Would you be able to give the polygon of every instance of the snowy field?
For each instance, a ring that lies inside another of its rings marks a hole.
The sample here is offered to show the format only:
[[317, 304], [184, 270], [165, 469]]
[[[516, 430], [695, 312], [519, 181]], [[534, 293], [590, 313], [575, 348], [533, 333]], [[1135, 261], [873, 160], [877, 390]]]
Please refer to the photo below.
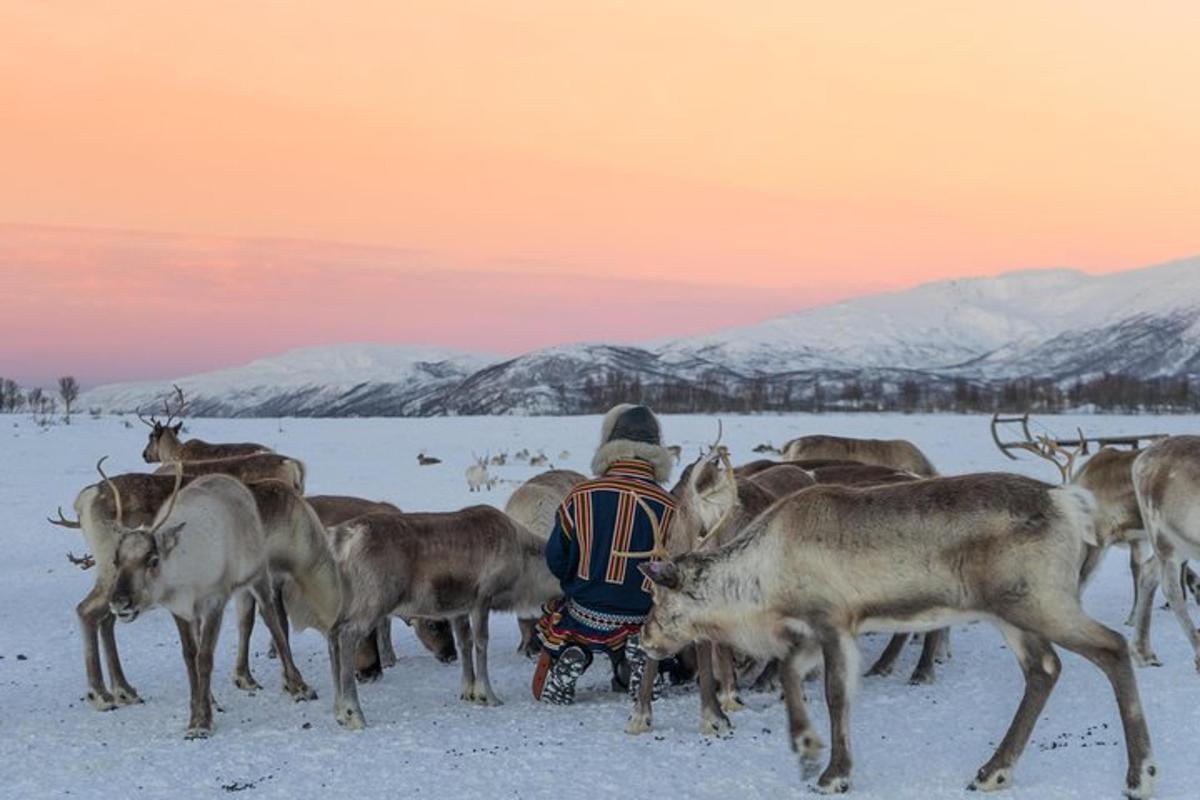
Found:
[[[212, 739], [186, 742], [187, 686], [174, 624], [161, 609], [117, 630], [127, 675], [146, 703], [99, 714], [81, 699], [85, 686], [75, 606], [91, 586], [92, 576], [67, 563], [64, 553], [85, 550], [80, 536], [44, 522], [59, 504], [68, 510], [78, 489], [94, 480], [96, 458], [109, 453], [112, 472], [143, 470], [144, 427], [114, 418], [86, 419], [40, 432], [27, 417], [0, 416], [0, 497], [6, 544], [0, 564], [0, 797], [312, 797], [597, 798], [643, 796], [706, 798], [795, 798], [809, 793], [788, 746], [783, 706], [774, 696], [744, 694], [750, 708], [734, 716], [735, 733], [724, 741], [700, 737], [695, 690], [677, 690], [655, 707], [655, 731], [634, 739], [622, 732], [630, 704], [608, 690], [608, 668], [599, 662], [582, 680], [579, 705], [570, 709], [536, 706], [527, 689], [533, 664], [515, 653], [519, 635], [513, 618], [501, 615], [492, 623], [492, 678], [505, 705], [487, 709], [458, 702], [458, 666], [440, 666], [398, 622], [394, 623], [399, 665], [359, 691], [370, 728], [358, 734], [340, 730], [332, 719], [330, 678], [323, 638], [309, 630], [294, 639], [298, 665], [322, 698], [295, 705], [282, 693], [277, 663], [266, 659], [267, 634], [256, 627], [254, 672], [267, 689], [251, 697], [231, 684], [236, 629], [228, 613], [214, 671], [214, 691], [222, 707]], [[490, 493], [469, 496], [463, 474], [472, 453], [543, 449], [555, 465], [586, 471], [598, 432], [598, 418], [503, 418], [408, 420], [188, 420], [190, 434], [209, 440], [257, 440], [307, 461], [310, 493], [345, 493], [392, 500], [407, 510], [450, 510], [478, 500], [501, 506], [516, 484], [538, 471], [523, 465], [498, 469], [503, 483]], [[862, 799], [967, 797], [964, 787], [1001, 737], [1022, 694], [1022, 676], [998, 633], [987, 625], [967, 625], [953, 630], [953, 657], [930, 688], [906, 685], [917, 651], [911, 645], [893, 677], [864, 679], [852, 715], [856, 763], [853, 795]], [[1116, 703], [1099, 670], [1065, 652], [1063, 674], [1006, 796], [1014, 798], [1119, 798], [1126, 769]], [[725, 440], [738, 460], [749, 460], [753, 445], [813, 432], [911, 438], [944, 473], [1013, 468], [1051, 481], [1057, 474], [1044, 463], [1006, 461], [991, 443], [986, 418], [960, 416], [820, 416], [725, 417]], [[1195, 798], [1200, 780], [1200, 684], [1188, 647], [1169, 612], [1155, 611], [1155, 647], [1165, 666], [1137, 672], [1160, 772], [1159, 798]], [[1091, 614], [1120, 631], [1131, 601], [1125, 551], [1112, 552], [1084, 600]], [[1063, 435], [1080, 425], [1090, 433], [1200, 432], [1198, 418], [1045, 417]], [[713, 417], [665, 417], [666, 440], [684, 446], [685, 460], [716, 433]], [[827, 732], [821, 687], [808, 691], [815, 723]], [[876, 655], [885, 641], [879, 635], [862, 639], [864, 664]], [[445, 459], [440, 466], [418, 467], [415, 455], [422, 450]]]

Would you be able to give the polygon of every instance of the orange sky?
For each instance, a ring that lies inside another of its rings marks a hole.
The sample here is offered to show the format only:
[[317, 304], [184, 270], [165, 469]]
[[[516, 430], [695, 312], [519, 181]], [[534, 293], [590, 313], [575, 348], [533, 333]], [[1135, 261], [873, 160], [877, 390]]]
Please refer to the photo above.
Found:
[[[0, 224], [163, 232], [238, 241], [263, 237], [370, 245], [422, 253], [424, 270], [517, 275], [526, 287], [540, 274], [740, 289], [769, 301], [714, 322], [737, 322], [875, 288], [1020, 267], [1070, 265], [1101, 272], [1200, 252], [1200, 2], [971, 2], [571, 2], [556, 0], [411, 0], [407, 2], [87, 2], [1, 0], [0, 20]], [[516, 324], [502, 349], [557, 340], [552, 329], [541, 339]], [[68, 286], [91, 268], [67, 259], [55, 266]], [[616, 313], [611, 339], [639, 329], [637, 319]], [[338, 281], [336, 260], [313, 280]], [[606, 335], [567, 327], [558, 338]], [[252, 298], [227, 296], [225, 301], [254, 311]], [[11, 262], [5, 280], [21, 281], [21, 262]], [[336, 328], [325, 332], [332, 341], [353, 336]], [[6, 252], [26, 252], [27, 236]]]

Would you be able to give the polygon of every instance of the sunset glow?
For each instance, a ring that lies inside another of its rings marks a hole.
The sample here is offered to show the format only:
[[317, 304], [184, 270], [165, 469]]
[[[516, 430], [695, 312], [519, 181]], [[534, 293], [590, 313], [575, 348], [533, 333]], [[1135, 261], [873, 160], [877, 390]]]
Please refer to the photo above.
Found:
[[419, 342], [506, 353], [579, 339], [630, 341], [743, 323], [853, 295], [935, 279], [1041, 266], [1072, 266], [1101, 273], [1200, 252], [1200, 49], [1200, 4], [1189, 2], [838, 3], [681, 1], [560, 3], [543, 0], [432, 2], [81, 3], [7, 0], [0, 13], [0, 374], [31, 381], [70, 371], [89, 381], [184, 374], [298, 346], [348, 341]]

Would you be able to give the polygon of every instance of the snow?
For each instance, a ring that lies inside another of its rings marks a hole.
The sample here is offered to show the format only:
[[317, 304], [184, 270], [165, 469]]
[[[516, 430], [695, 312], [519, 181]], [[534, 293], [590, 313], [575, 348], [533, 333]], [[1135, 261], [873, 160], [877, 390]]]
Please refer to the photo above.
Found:
[[[360, 692], [370, 728], [358, 734], [335, 725], [325, 644], [310, 630], [294, 637], [298, 665], [322, 697], [296, 706], [283, 695], [276, 662], [265, 659], [266, 633], [256, 628], [254, 669], [266, 689], [251, 697], [231, 686], [235, 627], [228, 613], [216, 661], [214, 692], [223, 709], [211, 740], [184, 742], [188, 692], [173, 623], [162, 610], [116, 629], [127, 674], [147, 702], [101, 714], [82, 701], [84, 678], [74, 607], [91, 586], [92, 576], [66, 563], [64, 552], [84, 549], [78, 534], [49, 526], [43, 519], [94, 479], [93, 464], [106, 453], [113, 471], [139, 470], [145, 429], [108, 416], [38, 431], [27, 417], [0, 416], [0, 507], [6, 511], [7, 543], [0, 581], [0, 794], [14, 798], [85, 797], [288, 797], [612, 798], [656, 794], [702, 798], [802, 797], [810, 794], [788, 745], [783, 705], [774, 696], [745, 694], [750, 709], [734, 715], [734, 737], [715, 741], [698, 735], [698, 700], [693, 690], [677, 690], [655, 706], [654, 731], [638, 738], [622, 733], [630, 704], [607, 691], [608, 671], [600, 662], [582, 679], [580, 704], [571, 709], [538, 706], [528, 694], [532, 663], [517, 655], [518, 630], [511, 617], [500, 615], [492, 624], [491, 675], [505, 706], [483, 709], [458, 702], [458, 667], [438, 665], [397, 622], [395, 637], [401, 663]], [[544, 450], [558, 466], [586, 470], [599, 429], [599, 418], [482, 418], [187, 421], [191, 434], [210, 440], [258, 440], [306, 460], [312, 493], [350, 493], [393, 500], [406, 509], [452, 509], [480, 499], [501, 507], [514, 486], [537, 471], [526, 466], [493, 467], [505, 483], [489, 494], [468, 495], [464, 475], [473, 451]], [[904, 682], [918, 651], [910, 645], [894, 677], [863, 679], [852, 716], [855, 769], [853, 797], [879, 799], [966, 798], [965, 786], [1002, 736], [1022, 694], [1021, 674], [994, 628], [981, 624], [954, 627], [952, 660], [940, 668], [936, 685], [912, 688]], [[1017, 770], [1011, 799], [1119, 797], [1125, 770], [1125, 755], [1112, 691], [1094, 666], [1065, 652], [1063, 674]], [[1051, 480], [1055, 472], [1037, 462], [1008, 462], [994, 449], [982, 416], [790, 416], [724, 417], [725, 440], [739, 460], [750, 460], [753, 445], [813, 432], [913, 439], [944, 473], [1011, 468]], [[1159, 798], [1194, 797], [1200, 770], [1194, 739], [1200, 728], [1200, 684], [1188, 647], [1170, 613], [1156, 610], [1154, 643], [1164, 667], [1137, 671], [1160, 771]], [[1125, 552], [1112, 552], [1084, 600], [1091, 614], [1120, 631], [1131, 600]], [[1200, 419], [1180, 417], [1044, 418], [1055, 430], [1097, 433], [1195, 432]], [[665, 437], [691, 454], [716, 434], [712, 417], [665, 417]], [[808, 688], [812, 716], [824, 735], [827, 722], [820, 683]], [[885, 637], [862, 639], [864, 664], [881, 650]], [[446, 460], [439, 466], [418, 467], [415, 454], [423, 450]]]

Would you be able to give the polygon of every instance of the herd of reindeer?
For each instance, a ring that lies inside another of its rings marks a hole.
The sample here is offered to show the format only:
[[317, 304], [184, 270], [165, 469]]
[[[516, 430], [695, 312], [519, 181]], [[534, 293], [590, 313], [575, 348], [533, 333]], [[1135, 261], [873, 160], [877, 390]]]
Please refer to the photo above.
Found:
[[[895, 634], [868, 674], [888, 675], [912, 632], [926, 636], [912, 682], [929, 683], [948, 648], [948, 623], [980, 618], [997, 626], [1024, 673], [1026, 689], [1006, 735], [970, 786], [981, 791], [1005, 788], [1061, 670], [1053, 644], [1078, 653], [1102, 670], [1116, 694], [1128, 756], [1125, 793], [1133, 798], [1151, 797], [1156, 772], [1132, 663], [1158, 665], [1148, 639], [1153, 598], [1160, 583], [1200, 662], [1200, 639], [1187, 611], [1185, 592], [1198, 586], [1184, 559], [1200, 556], [1200, 437], [1173, 436], [1138, 452], [1104, 448], [1075, 471], [1075, 455], [1045, 438], [1027, 448], [1059, 464], [1062, 486], [1003, 472], [942, 477], [912, 442], [805, 436], [782, 447], [780, 458], [735, 465], [719, 439], [686, 468], [671, 491], [679, 504], [667, 531], [649, 514], [656, 542], [639, 566], [652, 583], [654, 605], [641, 635], [651, 674], [661, 659], [688, 653], [699, 683], [702, 733], [719, 735], [731, 729], [728, 713], [740, 709], [739, 682], [782, 690], [792, 744], [807, 776], [815, 774], [823, 743], [808, 719], [803, 684], [822, 668], [830, 725], [830, 758], [815, 787], [822, 792], [844, 792], [850, 785], [849, 705], [858, 671], [857, 634], [879, 630]], [[292, 659], [288, 629], [317, 628], [328, 640], [336, 722], [354, 730], [366, 725], [356, 686], [394, 663], [390, 617], [402, 617], [441, 662], [461, 661], [461, 699], [486, 705], [499, 704], [488, 673], [489, 613], [516, 612], [526, 653], [537, 652], [532, 620], [561, 590], [544, 563], [543, 550], [558, 505], [585, 475], [562, 469], [547, 470], [519, 486], [503, 510], [480, 504], [449, 513], [407, 513], [391, 503], [346, 496], [308, 496], [303, 462], [254, 443], [217, 444], [180, 439], [182, 424], [152, 419], [144, 460], [162, 465], [153, 473], [105, 474], [77, 495], [74, 521], [59, 513], [56, 524], [81, 530], [91, 549], [96, 583], [77, 608], [83, 631], [88, 701], [98, 710], [141, 701], [119, 663], [113, 625], [160, 605], [176, 618], [190, 690], [189, 738], [208, 736], [213, 727], [212, 660], [225, 607], [235, 597], [239, 639], [234, 681], [243, 690], [261, 688], [250, 671], [250, 638], [257, 610], [270, 633], [287, 692], [297, 701], [316, 698]], [[1082, 611], [1080, 593], [1108, 546], [1129, 546], [1134, 579], [1134, 644]], [[645, 675], [626, 728], [630, 734], [650, 730], [653, 675]], [[101, 642], [109, 671], [107, 687], [100, 663]]]

